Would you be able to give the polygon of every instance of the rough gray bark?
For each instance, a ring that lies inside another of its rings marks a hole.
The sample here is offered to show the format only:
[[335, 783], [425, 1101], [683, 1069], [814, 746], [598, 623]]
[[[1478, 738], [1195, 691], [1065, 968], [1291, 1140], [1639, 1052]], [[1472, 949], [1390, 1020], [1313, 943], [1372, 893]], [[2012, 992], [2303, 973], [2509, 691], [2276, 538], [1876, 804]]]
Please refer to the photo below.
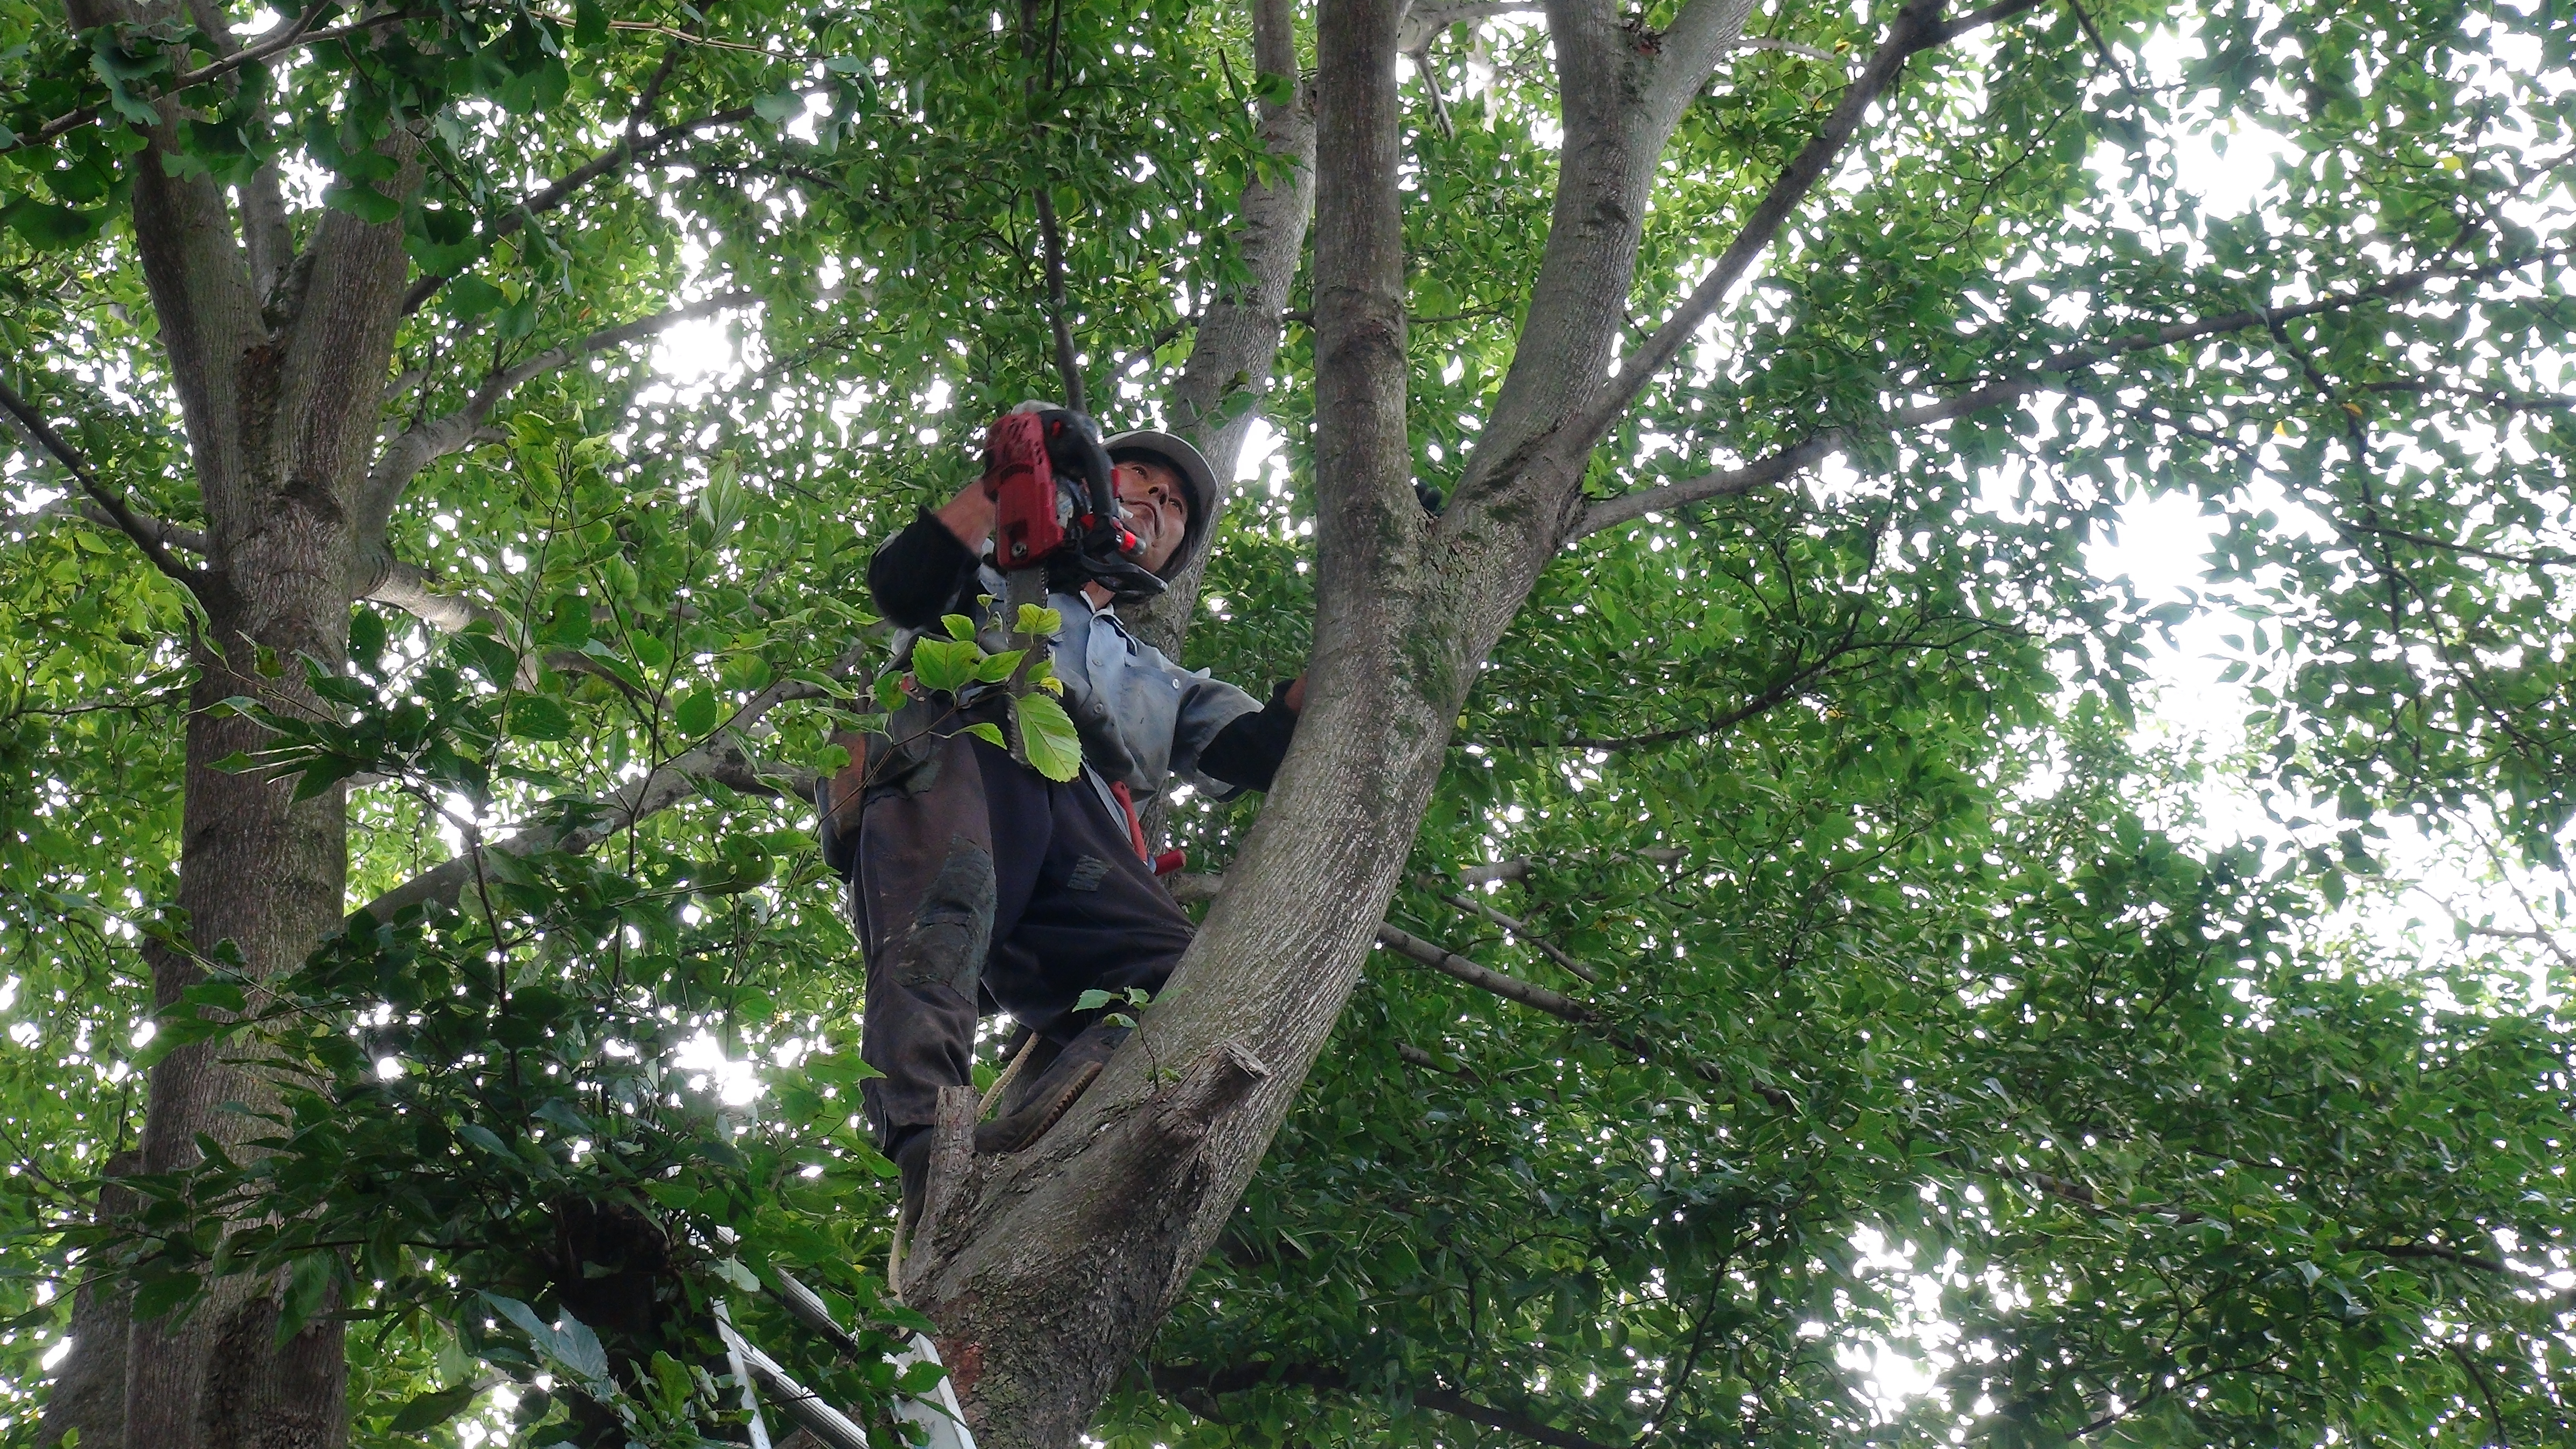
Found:
[[[1001, 1448], [1072, 1445], [1116, 1374], [1135, 1357], [1229, 1216], [1355, 983], [1442, 765], [1448, 733], [1481, 661], [1581, 516], [1583, 467], [1637, 385], [1613, 399], [1609, 363], [1624, 316], [1652, 172], [1678, 118], [1741, 32], [1746, 0], [1693, 0], [1651, 44], [1598, 0], [1558, 0], [1549, 6], [1566, 130], [1553, 227], [1514, 364], [1449, 511], [1429, 523], [1410, 494], [1396, 75], [1401, 0], [1327, 0], [1320, 9], [1315, 240], [1317, 613], [1307, 712], [1267, 803], [1163, 999], [1064, 1122], [1027, 1155], [975, 1163], [945, 1202], [938, 1236], [907, 1258], [904, 1293], [934, 1320], [979, 1441]], [[1186, 1142], [1156, 1132], [1174, 1094], [1154, 1066], [1187, 1063], [1193, 1081], [1238, 1054], [1262, 1065]], [[1855, 90], [1892, 83], [1906, 55], [1949, 34], [1934, 5], [1907, 15]], [[1753, 217], [1758, 251], [1814, 182], [1803, 155]], [[1723, 297], [1723, 287], [1673, 322], [1687, 332]]]
[[[256, 974], [291, 968], [339, 921], [345, 876], [345, 806], [340, 790], [295, 805], [287, 785], [214, 769], [213, 761], [263, 743], [250, 720], [218, 716], [210, 706], [241, 693], [294, 701], [303, 691], [299, 673], [264, 679], [258, 656], [339, 663], [344, 655], [353, 551], [349, 510], [372, 448], [406, 265], [399, 228], [326, 213], [293, 269], [277, 261], [284, 228], [266, 212], [267, 189], [254, 183], [249, 247], [237, 237], [223, 194], [205, 177], [172, 176], [159, 158], [175, 148], [176, 106], [164, 104], [165, 122], [134, 160], [133, 232], [171, 366], [208, 522], [196, 588], [206, 613], [187, 727], [179, 897], [197, 956], [229, 941]], [[181, 1449], [331, 1449], [347, 1438], [341, 1329], [321, 1323], [278, 1345], [273, 1284], [236, 1278], [222, 1282], [186, 1323], [133, 1322], [118, 1375], [103, 1311], [63, 1375], [107, 1395], [120, 1376], [125, 1442]], [[175, 1051], [151, 1071], [139, 1168], [172, 1172], [196, 1159], [198, 1133], [235, 1144], [256, 1124], [223, 1104], [272, 1098], [261, 1077], [203, 1046]], [[155, 1000], [166, 1005], [202, 974], [191, 954], [151, 950]], [[174, 9], [74, 0], [67, 10], [74, 26], [158, 20]], [[299, 279], [274, 299], [260, 272]], [[409, 135], [397, 131], [387, 151], [408, 162]]]

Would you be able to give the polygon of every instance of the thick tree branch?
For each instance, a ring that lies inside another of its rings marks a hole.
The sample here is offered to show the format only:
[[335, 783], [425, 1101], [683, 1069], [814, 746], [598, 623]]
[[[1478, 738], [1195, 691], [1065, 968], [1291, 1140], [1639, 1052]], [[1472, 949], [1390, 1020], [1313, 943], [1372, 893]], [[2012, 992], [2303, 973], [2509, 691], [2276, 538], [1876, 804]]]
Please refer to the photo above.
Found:
[[[1389, 924], [1381, 924], [1376, 932], [1379, 942], [1398, 954], [1469, 985], [1559, 1018], [1642, 1060], [1654, 1060], [1668, 1055], [1660, 1044], [1614, 1024], [1584, 1002], [1479, 965]], [[1717, 1086], [1735, 1085], [1733, 1075], [1714, 1062], [1694, 1058], [1685, 1060], [1689, 1069], [1704, 1081]], [[1741, 1083], [1777, 1110], [1794, 1110], [1797, 1100], [1785, 1091], [1757, 1081]]]
[[[461, 633], [478, 623], [485, 624], [502, 641], [522, 650], [527, 642], [519, 623], [495, 605], [463, 595], [443, 593], [429, 574], [414, 564], [388, 558], [381, 564], [374, 582], [356, 596], [398, 608], [442, 632]], [[515, 681], [520, 690], [534, 690], [542, 684], [542, 665], [564, 672], [596, 675], [632, 693], [626, 683], [577, 650], [555, 650], [542, 654], [522, 652]]]
[[2402, 1260], [2427, 1260], [2445, 1262], [2497, 1275], [2507, 1275], [2512, 1271], [2505, 1262], [2497, 1258], [2473, 1254], [2435, 1244], [2412, 1243], [2358, 1245], [2356, 1250]]
[[[1613, 1024], [1604, 1014], [1583, 1001], [1480, 965], [1389, 923], [1383, 921], [1374, 929], [1378, 943], [1396, 954], [1476, 988], [1555, 1017], [1643, 1060], [1666, 1055], [1660, 1044]], [[1223, 887], [1223, 875], [1193, 874], [1172, 878], [1168, 884], [1175, 898], [1184, 904], [1212, 900]], [[1532, 865], [1528, 860], [1519, 860], [1496, 866], [1457, 872], [1461, 880], [1525, 879]], [[1736, 1086], [1734, 1076], [1713, 1062], [1691, 1058], [1686, 1064], [1694, 1074], [1713, 1085]], [[1742, 1083], [1778, 1110], [1794, 1110], [1797, 1101], [1791, 1095], [1763, 1082]], [[1642, 851], [1638, 858], [1678, 859], [1680, 852]]]
[[0, 382], [0, 409], [5, 409], [19, 427], [74, 478], [91, 503], [116, 528], [127, 535], [157, 569], [196, 596], [204, 583], [202, 572], [178, 561], [167, 548], [167, 526], [134, 511], [122, 496], [97, 477], [79, 451], [53, 429], [42, 413], [5, 384]]
[[1070, 308], [1065, 275], [1066, 268], [1061, 231], [1054, 209], [1050, 188], [1042, 176], [1033, 190], [1045, 270], [1047, 305], [1055, 361], [1067, 408], [1088, 415], [1087, 393], [1070, 328]]
[[1733, 44], [1739, 50], [1784, 53], [1839, 66], [1846, 63], [1847, 57], [1823, 48], [1772, 37], [1739, 37]]
[[1431, 882], [1418, 879], [1416, 883], [1435, 894], [1445, 903], [1456, 909], [1501, 928], [1588, 984], [1599, 984], [1598, 971], [1574, 958], [1542, 937], [1529, 925], [1478, 900], [1441, 891]]
[[[549, 822], [531, 825], [483, 848], [522, 856], [547, 851], [586, 852], [644, 819], [680, 804], [709, 781], [752, 794], [810, 793], [810, 772], [757, 761], [730, 731], [674, 757], [609, 796], [593, 800], [555, 801], [545, 811]], [[431, 868], [371, 900], [363, 911], [380, 922], [407, 908], [431, 902], [453, 903], [475, 877], [474, 855], [469, 852]], [[787, 789], [769, 782], [785, 779]]]
[[[1271, 1385], [1294, 1386], [1312, 1390], [1357, 1394], [1345, 1370], [1332, 1366], [1289, 1363], [1255, 1363], [1215, 1369], [1189, 1364], [1155, 1363], [1149, 1370], [1155, 1389], [1205, 1418], [1221, 1422], [1213, 1397]], [[1606, 1443], [1554, 1427], [1527, 1416], [1481, 1403], [1443, 1385], [1414, 1386], [1409, 1396], [1417, 1406], [1558, 1449], [1611, 1449]]]
[[[1566, 868], [1567, 862], [1518, 857], [1495, 863], [1462, 867], [1452, 873], [1461, 884], [1477, 885], [1495, 881], [1526, 881], [1534, 875]], [[1639, 860], [1667, 869], [1684, 858], [1683, 850], [1669, 848], [1652, 848], [1631, 853], [1612, 853], [1605, 858], [1611, 861]]]
[[[86, 496], [62, 499], [39, 510], [29, 517], [73, 517], [111, 532], [124, 533], [124, 528], [108, 511]], [[155, 535], [165, 546], [202, 555], [206, 549], [206, 540], [202, 531], [192, 527], [167, 522], [151, 515], [138, 513], [133, 516], [145, 530]]]
[[1928, 631], [1934, 625], [1955, 626], [1956, 633], [1938, 638], [1857, 639], [1859, 619], [1851, 620], [1843, 638], [1772, 683], [1746, 702], [1699, 722], [1618, 737], [1573, 736], [1552, 740], [1493, 739], [1488, 743], [1511, 748], [1558, 748], [1617, 753], [1715, 737], [1793, 700], [1817, 693], [1826, 683], [1863, 670], [1864, 663], [1837, 666], [1839, 661], [1856, 656], [1936, 653], [1950, 651], [1983, 636], [2008, 629], [2003, 625], [1982, 620], [1940, 617], [1918, 626]]
[[[1602, 1026], [1600, 1015], [1587, 1005], [1561, 993], [1482, 966], [1390, 924], [1381, 923], [1376, 932], [1379, 943], [1399, 955], [1482, 990], [1519, 1003], [1577, 1025], [1597, 1029]], [[1627, 1041], [1613, 1038], [1617, 1045], [1629, 1045]]]
[[1417, 4], [1408, 7], [1398, 28], [1397, 50], [1407, 56], [1418, 56], [1445, 31], [1458, 24], [1474, 25], [1511, 14], [1536, 14], [1544, 11], [1544, 0], [1484, 0], [1484, 3]]
[[[601, 330], [491, 373], [459, 409], [412, 425], [385, 447], [361, 489], [353, 513], [362, 551], [381, 548], [384, 532], [405, 489], [429, 463], [483, 441], [497, 441], [483, 426], [498, 403], [524, 382], [589, 356], [658, 334], [676, 324], [756, 301], [751, 292], [733, 291]], [[373, 585], [361, 579], [355, 592], [363, 597]]]
[[1659, 135], [1664, 135], [1728, 52], [1740, 48], [1741, 32], [1754, 7], [1751, 0], [1691, 0], [1676, 15], [1660, 40], [1661, 53], [1645, 103]]
[[1655, 512], [1748, 492], [1787, 479], [1865, 437], [1897, 433], [1963, 417], [2061, 385], [2074, 374], [2121, 357], [2239, 331], [2268, 330], [2288, 322], [2415, 294], [2438, 282], [2481, 282], [2566, 255], [2568, 248], [2557, 249], [2474, 267], [2427, 267], [2394, 276], [2365, 287], [2285, 307], [2246, 309], [2182, 322], [2064, 350], [2016, 377], [1992, 380], [1959, 395], [1886, 412], [1872, 422], [1826, 429], [1758, 461], [1670, 484], [1596, 501], [1584, 511], [1568, 538], [1581, 538]]
[[2485, 1408], [2493, 1439], [2492, 1449], [2513, 1449], [2504, 1415], [2495, 1397], [2492, 1385], [2486, 1373], [2463, 1343], [2451, 1340], [2445, 1347], [2468, 1375], [2477, 1389]]
[[1920, 0], [1900, 11], [1885, 40], [1854, 79], [1815, 136], [1781, 172], [1706, 277], [1638, 350], [1627, 358], [1602, 394], [1566, 424], [1564, 435], [1585, 451], [1602, 436], [1652, 377], [1668, 365], [1768, 247], [1811, 190], [1823, 179], [1857, 132], [1870, 106], [1895, 83], [1909, 57], [1984, 25], [2036, 7], [2041, 0], [2007, 0], [1949, 22], [1942, 19], [1942, 0]]
[[[688, 798], [706, 781], [742, 792], [811, 800], [814, 770], [756, 760], [741, 743], [770, 710], [783, 702], [819, 697], [827, 691], [802, 679], [781, 679], [750, 696], [714, 736], [603, 798], [553, 801], [539, 814], [550, 822], [529, 826], [487, 847], [522, 855], [546, 850], [587, 851], [621, 831]], [[471, 854], [438, 865], [377, 897], [364, 909], [380, 922], [406, 907], [431, 901], [453, 901], [473, 874]], [[868, 656], [872, 646], [862, 643], [843, 651], [827, 672], [844, 677]]]
[[[1267, 181], [1257, 173], [1245, 183], [1232, 240], [1249, 276], [1249, 286], [1224, 289], [1200, 310], [1188, 359], [1166, 395], [1166, 425], [1195, 443], [1221, 483], [1232, 478], [1273, 369], [1291, 284], [1298, 271], [1314, 206], [1316, 125], [1311, 89], [1300, 87], [1294, 0], [1251, 0], [1255, 63], [1267, 84], [1258, 103], [1259, 136], [1278, 168]], [[1212, 518], [1190, 553], [1173, 561], [1167, 593], [1135, 610], [1132, 625], [1144, 640], [1178, 658], [1217, 528]], [[1149, 835], [1160, 835], [1163, 802], [1157, 801], [1147, 825]]]
[[[241, 236], [255, 292], [265, 300], [284, 276], [294, 254], [291, 225], [284, 199], [281, 168], [273, 160], [257, 168], [239, 191]], [[217, 60], [231, 59], [241, 51], [217, 0], [188, 0], [188, 10]], [[306, 31], [317, 23], [325, 7], [315, 4], [291, 24], [294, 31]], [[228, 95], [239, 95], [238, 71], [226, 89]], [[266, 66], [252, 61], [261, 77], [268, 73]]]

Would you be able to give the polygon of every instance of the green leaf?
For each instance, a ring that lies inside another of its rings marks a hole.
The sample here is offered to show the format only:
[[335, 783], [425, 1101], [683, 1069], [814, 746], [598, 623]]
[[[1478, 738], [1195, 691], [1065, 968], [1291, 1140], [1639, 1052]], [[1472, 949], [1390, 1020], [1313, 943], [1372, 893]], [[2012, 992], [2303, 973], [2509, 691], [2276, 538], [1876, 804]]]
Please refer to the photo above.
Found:
[[1050, 638], [1062, 631], [1062, 616], [1060, 611], [1031, 604], [1021, 604], [1011, 632], [1021, 635]]
[[322, 1308], [330, 1291], [339, 1265], [336, 1253], [316, 1250], [295, 1258], [281, 1303], [274, 1342], [281, 1348], [295, 1338]]
[[990, 722], [978, 722], [969, 726], [966, 732], [975, 737], [983, 740], [997, 748], [1007, 750], [1007, 742], [1000, 727]]
[[1124, 1000], [1118, 993], [1100, 989], [1088, 989], [1078, 995], [1073, 1009], [1078, 1012], [1086, 1012], [1100, 1009]]
[[566, 1367], [587, 1383], [600, 1383], [609, 1380], [610, 1366], [602, 1344], [592, 1329], [567, 1311], [561, 1315], [557, 1328], [556, 1354]]
[[403, 210], [402, 203], [377, 191], [372, 183], [364, 181], [330, 187], [324, 192], [323, 201], [327, 207], [343, 211], [371, 224], [384, 224], [399, 220]]
[[983, 656], [980, 648], [970, 641], [942, 640], [925, 637], [915, 642], [911, 661], [913, 675], [924, 688], [936, 692], [953, 692], [973, 679], [977, 661]]
[[106, 208], [84, 211], [23, 197], [0, 209], [0, 220], [38, 251], [60, 250], [83, 244], [99, 233], [109, 214]]
[[720, 699], [710, 690], [698, 689], [684, 695], [675, 706], [673, 713], [674, 723], [683, 735], [692, 738], [704, 737], [715, 729], [721, 714]]
[[575, 22], [573, 36], [576, 43], [585, 47], [597, 46], [606, 42], [610, 33], [608, 17], [598, 0], [575, 0]]
[[708, 523], [719, 540], [739, 528], [749, 508], [750, 494], [737, 480], [731, 459], [727, 458], [714, 471], [707, 486], [700, 494], [699, 507], [702, 516]]
[[382, 616], [375, 608], [362, 604], [353, 611], [350, 627], [349, 649], [352, 660], [363, 668], [371, 670], [375, 668], [388, 641], [387, 627]]
[[572, 737], [574, 726], [570, 713], [559, 701], [543, 696], [519, 696], [509, 703], [507, 731], [516, 737], [541, 741], [560, 741]]
[[1043, 693], [1014, 697], [1010, 704], [1017, 717], [1020, 736], [1029, 765], [1046, 778], [1060, 782], [1071, 782], [1080, 772], [1082, 758], [1080, 740], [1072, 722], [1060, 703]]
[[445, 304], [451, 314], [462, 321], [469, 321], [482, 316], [503, 304], [505, 298], [501, 291], [480, 277], [463, 276], [452, 279], [444, 290]]
[[487, 633], [476, 632], [453, 635], [448, 640], [449, 649], [462, 661], [479, 672], [491, 684], [505, 687], [514, 683], [519, 669], [519, 654], [507, 644]]
[[977, 630], [973, 621], [965, 615], [951, 613], [942, 616], [942, 625], [952, 640], [971, 642], [977, 638]]
[[805, 114], [806, 108], [805, 97], [792, 92], [762, 95], [753, 101], [753, 108], [760, 117], [783, 127]]
[[449, 1388], [436, 1390], [416, 1396], [404, 1405], [387, 1427], [387, 1432], [395, 1434], [418, 1434], [446, 1423], [470, 1405], [484, 1391], [480, 1385], [470, 1382]]
[[898, 1377], [895, 1386], [898, 1392], [917, 1397], [931, 1393], [948, 1374], [944, 1366], [924, 1359], [908, 1365]]

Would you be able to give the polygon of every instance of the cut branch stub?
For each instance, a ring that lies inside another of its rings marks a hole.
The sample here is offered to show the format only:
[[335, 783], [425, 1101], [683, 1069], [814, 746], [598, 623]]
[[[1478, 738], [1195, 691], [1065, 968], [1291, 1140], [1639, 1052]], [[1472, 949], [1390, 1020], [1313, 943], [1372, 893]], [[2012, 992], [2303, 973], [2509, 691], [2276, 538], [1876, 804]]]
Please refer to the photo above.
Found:
[[1228, 1038], [1209, 1051], [1167, 1093], [1157, 1098], [1147, 1128], [1169, 1148], [1183, 1151], [1196, 1145], [1219, 1118], [1243, 1101], [1271, 1071], [1240, 1039]]
[[910, 1234], [916, 1249], [904, 1255], [897, 1289], [908, 1296], [913, 1287], [943, 1256], [938, 1248], [943, 1227], [949, 1226], [973, 1176], [973, 1138], [980, 1107], [980, 1094], [971, 1085], [943, 1087], [939, 1092], [923, 1209]]
[[[901, 1271], [903, 1299], [938, 1325], [938, 1343], [978, 1437], [1014, 1445], [1071, 1442], [1123, 1364], [1094, 1352], [1097, 1343], [1123, 1341], [1160, 1317], [1168, 1305], [1163, 1285], [1183, 1282], [1202, 1249], [1190, 1234], [1193, 1218], [1212, 1184], [1206, 1151], [1210, 1130], [1246, 1104], [1273, 1072], [1240, 1038], [1226, 1038], [1202, 1054], [1169, 1086], [1074, 1114], [1024, 1154], [975, 1160], [964, 1173], [942, 1168], [949, 1145], [935, 1146], [925, 1212], [906, 1244]], [[970, 1148], [974, 1093], [957, 1087], [959, 1132]], [[950, 1129], [950, 1092], [942, 1092], [940, 1132]], [[1064, 1374], [1083, 1380], [1074, 1387], [1056, 1381]]]

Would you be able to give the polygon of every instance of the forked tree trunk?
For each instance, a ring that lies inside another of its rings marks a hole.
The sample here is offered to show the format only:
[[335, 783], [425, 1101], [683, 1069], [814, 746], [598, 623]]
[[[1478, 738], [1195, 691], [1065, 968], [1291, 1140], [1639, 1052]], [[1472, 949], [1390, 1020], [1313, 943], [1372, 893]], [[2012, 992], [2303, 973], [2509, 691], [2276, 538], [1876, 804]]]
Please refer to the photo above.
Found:
[[[907, 1255], [905, 1294], [935, 1320], [980, 1440], [999, 1449], [1074, 1444], [1117, 1374], [1148, 1340], [1234, 1204], [1340, 1010], [1438, 769], [1454, 682], [1437, 669], [1427, 692], [1414, 646], [1424, 576], [1414, 559], [1426, 524], [1407, 481], [1402, 253], [1395, 189], [1399, 112], [1393, 68], [1399, 0], [1326, 3], [1320, 15], [1316, 240], [1319, 608], [1309, 710], [1275, 789], [1207, 923], [1145, 1027], [1066, 1121], [1023, 1158], [978, 1161], [957, 1181], [958, 1157], [942, 1151], [920, 1246]], [[1150, 1062], [1178, 1065], [1182, 1079], [1153, 1081]]]
[[1513, 368], [1449, 510], [1428, 521], [1411, 493], [1395, 58], [1403, 0], [1324, 0], [1319, 12], [1315, 231], [1317, 610], [1306, 714], [1269, 800], [1165, 996], [1064, 1123], [1020, 1158], [975, 1160], [965, 1150], [965, 1099], [934, 1157], [930, 1204], [901, 1289], [934, 1320], [980, 1441], [999, 1449], [1072, 1446], [1119, 1373], [1137, 1356], [1226, 1222], [1350, 994], [1442, 767], [1449, 732], [1481, 662], [1573, 527], [1583, 471], [1617, 404], [1606, 365], [1624, 315], [1652, 171], [1674, 124], [1742, 28], [1744, 0], [1694, 0], [1650, 46], [1603, 0], [1560, 0], [1548, 8], [1566, 124], [1553, 226]]
[[[342, 918], [346, 873], [345, 793], [337, 788], [295, 804], [288, 785], [215, 768], [215, 761], [266, 744], [256, 724], [212, 709], [235, 695], [310, 706], [303, 660], [334, 670], [344, 662], [353, 564], [350, 512], [375, 436], [406, 266], [400, 229], [326, 211], [314, 225], [301, 266], [288, 268], [274, 234], [254, 225], [255, 248], [240, 245], [225, 195], [205, 176], [172, 176], [158, 161], [177, 141], [166, 122], [135, 160], [134, 235], [178, 395], [206, 515], [206, 560], [191, 584], [204, 608], [186, 736], [179, 896], [193, 953], [150, 950], [155, 1005], [170, 1005], [224, 946], [256, 977], [294, 968]], [[317, 1323], [280, 1344], [277, 1284], [229, 1277], [184, 1321], [132, 1322], [123, 1348], [122, 1443], [140, 1449], [336, 1449], [347, 1437], [344, 1352], [337, 1324]], [[226, 1104], [262, 1109], [277, 1098], [238, 1045], [181, 1047], [151, 1069], [140, 1156], [145, 1173], [179, 1171], [199, 1158], [198, 1136], [235, 1145], [264, 1127]], [[181, 7], [124, 8], [104, 0], [73, 0], [75, 26], [158, 20]], [[104, 1403], [113, 1347], [77, 1341], [65, 1376], [84, 1375]], [[274, 213], [274, 176], [242, 192], [259, 216]], [[108, 1441], [105, 1424], [79, 1426], [84, 1446]], [[408, 139], [398, 134], [388, 150], [407, 160]]]

